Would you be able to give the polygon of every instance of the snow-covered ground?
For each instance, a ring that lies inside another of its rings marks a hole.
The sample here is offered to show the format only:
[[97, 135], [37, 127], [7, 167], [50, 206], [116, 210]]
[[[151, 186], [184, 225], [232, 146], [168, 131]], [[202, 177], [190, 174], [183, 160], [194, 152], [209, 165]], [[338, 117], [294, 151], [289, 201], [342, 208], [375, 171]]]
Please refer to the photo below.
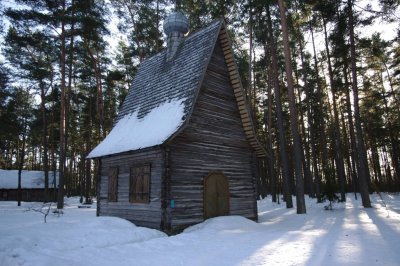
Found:
[[28, 209], [41, 207], [41, 203], [23, 203], [22, 207], [17, 207], [15, 202], [0, 202], [0, 266], [25, 265], [47, 265], [51, 266], [76, 265], [205, 265], [326, 265], [400, 265], [400, 194], [382, 194], [386, 206], [377, 195], [372, 195], [373, 208], [365, 209], [361, 207], [361, 201], [356, 201], [349, 193], [347, 203], [336, 205], [333, 211], [325, 211], [322, 204], [317, 204], [312, 200], [307, 199], [307, 215], [297, 215], [295, 209], [286, 209], [284, 204], [275, 204], [268, 198], [259, 202], [259, 223], [236, 216], [214, 218], [189, 228], [179, 235], [169, 237], [160, 231], [137, 227], [127, 221], [117, 218], [95, 216], [95, 205], [90, 208], [76, 208], [79, 204], [77, 199], [67, 199], [64, 214], [58, 217], [50, 213], [45, 224], [43, 214]]

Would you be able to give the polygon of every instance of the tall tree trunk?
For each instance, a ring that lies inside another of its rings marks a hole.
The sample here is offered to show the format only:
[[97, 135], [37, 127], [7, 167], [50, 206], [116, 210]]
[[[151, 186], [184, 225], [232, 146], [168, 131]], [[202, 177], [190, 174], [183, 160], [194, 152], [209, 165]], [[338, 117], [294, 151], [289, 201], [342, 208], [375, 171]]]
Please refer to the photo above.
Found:
[[90, 194], [91, 188], [91, 160], [86, 160], [85, 175], [86, 179], [85, 177], [85, 204], [91, 204], [91, 192]]
[[91, 48], [89, 43], [87, 43], [87, 50], [90, 57], [92, 61], [93, 67], [95, 73], [96, 87], [96, 114], [97, 122], [99, 126], [99, 136], [103, 137], [104, 139], [106, 135], [104, 123], [104, 110], [103, 93], [102, 84], [101, 73], [100, 58], [98, 54], [95, 56]]
[[385, 191], [392, 192], [398, 191], [396, 185], [396, 181], [393, 177], [391, 171], [390, 165], [388, 157], [388, 154], [386, 146], [383, 146], [383, 151], [379, 154], [381, 155], [381, 159], [384, 163], [385, 177], [385, 188], [384, 186]]
[[[384, 76], [380, 75], [381, 81], [381, 86], [382, 90], [381, 92], [384, 103], [385, 118], [386, 118], [391, 148], [390, 151], [391, 151], [392, 163], [393, 167], [394, 167], [396, 179], [400, 178], [399, 177], [400, 172], [399, 151], [398, 143], [397, 139], [394, 135], [395, 130], [393, 127], [389, 114], [390, 110], [385, 90], [384, 89], [384, 82], [383, 77]], [[390, 84], [391, 90], [393, 93], [393, 87], [391, 81]], [[385, 67], [387, 71], [387, 75], [389, 75], [389, 73], [385, 63]], [[399, 108], [398, 105], [397, 108]], [[394, 97], [394, 92], [393, 95]]]
[[358, 179], [357, 174], [359, 170], [358, 162], [357, 157], [357, 151], [354, 130], [353, 118], [352, 113], [350, 95], [350, 91], [347, 70], [348, 66], [347, 65], [347, 61], [348, 60], [344, 59], [343, 75], [344, 75], [346, 91], [346, 103], [347, 115], [349, 126], [349, 131], [351, 147], [351, 153], [350, 151], [351, 159], [351, 173], [354, 192], [355, 198], [357, 201], [357, 187]]
[[25, 155], [26, 142], [27, 128], [27, 121], [24, 121], [24, 128], [22, 136], [22, 147], [21, 149], [17, 149], [19, 150], [18, 165], [18, 179], [17, 198], [17, 205], [20, 206], [21, 206], [22, 196], [22, 187], [21, 183], [22, 183], [21, 177], [24, 163]]
[[[391, 154], [391, 161], [395, 171], [395, 179], [396, 179], [398, 183], [398, 188], [396, 189], [400, 189], [400, 164], [399, 145], [397, 139], [394, 135], [394, 132], [390, 130], [389, 129], [389, 134], [391, 146], [390, 152], [391, 151], [390, 156]], [[391, 128], [391, 123], [389, 119], [389, 125]]]
[[65, 44], [66, 40], [65, 29], [65, 24], [64, 20], [65, 14], [65, 0], [62, 3], [63, 10], [62, 15], [63, 16], [61, 24], [61, 52], [60, 56], [61, 74], [61, 91], [60, 124], [60, 154], [59, 159], [60, 157], [59, 168], [59, 184], [57, 205], [57, 209], [63, 209], [64, 205], [64, 178], [66, 150], [65, 144], [66, 142], [65, 127], [66, 129], [66, 119], [65, 121], [66, 116], [65, 112], [66, 108], [65, 109], [66, 99], [66, 93], [65, 78], [66, 74], [65, 65]]
[[281, 95], [279, 86], [277, 58], [277, 53], [274, 36], [273, 34], [272, 25], [269, 7], [267, 9], [268, 31], [270, 35], [270, 42], [269, 42], [271, 54], [271, 61], [272, 67], [271, 76], [274, 82], [272, 82], [274, 90], [276, 107], [277, 121], [279, 137], [280, 152], [282, 173], [283, 187], [283, 194], [286, 204], [286, 208], [293, 208], [290, 183], [290, 175], [288, 157], [286, 150], [287, 144], [286, 145], [285, 131], [283, 123], [283, 116], [281, 99]]
[[[313, 192], [313, 183], [310, 166], [310, 157], [309, 146], [309, 142], [307, 139], [307, 133], [306, 135], [304, 116], [302, 112], [300, 112], [300, 120], [301, 134], [303, 137], [304, 141], [304, 145], [303, 149], [305, 150], [305, 156], [303, 156], [302, 161], [304, 176], [305, 190], [305, 194], [308, 194], [311, 198], [312, 196]], [[300, 104], [301, 102], [301, 92], [299, 86], [298, 88], [298, 98]]]
[[[321, 85], [321, 81], [319, 76], [319, 72], [317, 56], [314, 35], [313, 31], [312, 22], [310, 19], [309, 23], [312, 40], [313, 51], [314, 65], [314, 69], [316, 77], [317, 85], [317, 91], [318, 111], [322, 116], [323, 112], [323, 91]], [[326, 133], [325, 125], [322, 121], [320, 124], [320, 140], [321, 144], [322, 160], [321, 160], [323, 172], [325, 177], [329, 176], [328, 175], [328, 169], [329, 169], [327, 156]], [[318, 203], [321, 199], [321, 177], [317, 175], [316, 186], [316, 195], [318, 199]], [[317, 165], [315, 168], [318, 169]]]
[[45, 84], [42, 82], [40, 82], [40, 94], [41, 100], [42, 122], [42, 135], [43, 155], [42, 153], [43, 159], [44, 181], [44, 202], [48, 202], [49, 200], [49, 174], [48, 155], [48, 148], [47, 127], [47, 121], [46, 108], [45, 104], [46, 102], [45, 87], [44, 89]]
[[[306, 183], [308, 187], [309, 194], [310, 198], [315, 196], [314, 186], [310, 169], [311, 165], [310, 161], [310, 143], [315, 149], [314, 128], [311, 112], [310, 88], [308, 80], [306, 71], [306, 67], [304, 59], [304, 46], [300, 37], [299, 40], [300, 56], [302, 68], [303, 81], [305, 85], [304, 89], [306, 96], [307, 120], [309, 125], [310, 141], [305, 140], [306, 162], [305, 176], [307, 181]], [[315, 180], [319, 178], [318, 175], [318, 167], [316, 163], [315, 150], [314, 154], [312, 151], [313, 163], [315, 160], [314, 167], [314, 174]], [[304, 138], [306, 138], [305, 131], [303, 133]], [[304, 131], [304, 121], [303, 123], [303, 131]], [[300, 27], [299, 30], [300, 32]]]
[[54, 122], [55, 116], [50, 116], [51, 119], [50, 124], [50, 140], [51, 146], [50, 144], [51, 164], [51, 169], [53, 172], [53, 192], [51, 195], [51, 200], [55, 202], [57, 201], [57, 195], [56, 191], [57, 187], [56, 173], [57, 169], [56, 154], [56, 146], [54, 136], [55, 138], [54, 130], [55, 132], [54, 128], [55, 120]]
[[277, 201], [277, 194], [276, 183], [277, 183], [275, 171], [275, 167], [274, 152], [272, 142], [273, 142], [272, 125], [272, 98], [271, 89], [269, 89], [268, 94], [268, 102], [269, 100], [268, 109], [268, 122], [267, 126], [268, 134], [268, 140], [267, 144], [268, 146], [268, 150], [270, 155], [268, 159], [269, 167], [270, 171], [271, 189], [272, 201], [275, 202]]
[[[90, 188], [91, 180], [91, 162], [90, 160], [86, 160], [85, 173], [85, 184], [83, 184], [84, 188], [85, 196], [85, 203], [88, 204], [90, 203], [90, 192], [91, 186]], [[90, 97], [89, 106], [89, 130], [87, 131], [86, 148], [86, 156], [88, 155], [91, 149], [92, 140], [92, 136], [93, 122], [92, 101]]]
[[323, 17], [323, 24], [325, 40], [325, 45], [327, 56], [328, 68], [329, 78], [331, 90], [333, 104], [334, 120], [334, 127], [333, 134], [334, 132], [335, 150], [335, 160], [337, 176], [339, 181], [340, 187], [341, 201], [343, 202], [346, 200], [345, 195], [345, 176], [344, 163], [342, 151], [341, 135], [340, 132], [338, 109], [337, 105], [333, 73], [331, 62], [330, 52], [326, 27], [326, 21]]
[[298, 130], [298, 123], [297, 118], [298, 118], [295, 101], [293, 80], [292, 71], [291, 60], [291, 56], [289, 44], [288, 29], [286, 19], [286, 10], [283, 0], [278, 0], [281, 21], [282, 33], [284, 48], [285, 61], [285, 65], [287, 80], [288, 93], [289, 105], [291, 129], [293, 140], [294, 162], [295, 173], [296, 181], [296, 193], [297, 213], [299, 214], [306, 213], [306, 209], [304, 197], [304, 182], [302, 173], [301, 169], [302, 169], [301, 163], [303, 154], [300, 136]]
[[[345, 163], [346, 171], [347, 171], [346, 176], [346, 180], [349, 180], [351, 183], [352, 177], [351, 178], [352, 173], [351, 164], [350, 152], [351, 150], [349, 138], [347, 130], [347, 126], [345, 120], [345, 115], [343, 112], [343, 110], [341, 110], [340, 113], [341, 124], [343, 136], [343, 139], [347, 141], [343, 142], [344, 153], [343, 154]], [[347, 181], [346, 184], [347, 186]]]
[[100, 132], [103, 139], [106, 137], [106, 132], [104, 123], [104, 107], [103, 92], [101, 74], [101, 64], [99, 59], [100, 57], [97, 53], [97, 62], [95, 70], [96, 76], [97, 97], [97, 110], [98, 118], [100, 126]]
[[[382, 178], [382, 174], [381, 167], [379, 159], [378, 145], [376, 139], [372, 140], [371, 141], [371, 159], [374, 172], [374, 179], [373, 181], [374, 185], [377, 185], [381, 183], [383, 179]], [[378, 186], [378, 190], [379, 192], [379, 188]]]
[[355, 125], [357, 140], [357, 146], [359, 159], [359, 163], [360, 167], [358, 181], [359, 179], [359, 187], [362, 199], [362, 203], [365, 208], [371, 208], [371, 203], [368, 190], [368, 181], [370, 180], [366, 149], [364, 144], [359, 107], [359, 99], [357, 78], [356, 67], [356, 58], [355, 47], [354, 32], [353, 9], [353, 4], [352, 0], [348, 0], [348, 13], [349, 21], [350, 41], [351, 61], [352, 79], [352, 83], [354, 107]]
[[[68, 142], [69, 136], [70, 112], [72, 93], [72, 79], [73, 73], [72, 75], [73, 62], [74, 48], [75, 26], [75, 20], [74, 22], [75, 16], [75, 7], [74, 0], [72, 0], [71, 3], [71, 28], [69, 33], [70, 35], [69, 57], [68, 68], [68, 83], [65, 94], [65, 122], [66, 120], [65, 127], [65, 141], [64, 145], [66, 150], [64, 151], [67, 152]], [[70, 192], [70, 187], [68, 183], [66, 184], [67, 196]], [[71, 176], [71, 171], [68, 171]], [[65, 40], [66, 42], [66, 37]], [[65, 53], [66, 55], [66, 50]]]
[[[275, 163], [273, 147], [272, 119], [272, 106], [273, 102], [272, 97], [272, 89], [273, 85], [272, 69], [269, 66], [268, 76], [268, 107], [265, 111], [265, 124], [267, 133], [266, 136], [267, 150], [270, 156], [267, 159], [269, 172], [271, 191], [272, 198], [272, 202], [277, 202], [277, 198], [276, 183], [277, 183], [275, 171]], [[271, 59], [271, 55], [270, 46], [269, 48], [264, 44], [264, 50], [267, 60], [267, 64], [265, 65], [270, 66]]]

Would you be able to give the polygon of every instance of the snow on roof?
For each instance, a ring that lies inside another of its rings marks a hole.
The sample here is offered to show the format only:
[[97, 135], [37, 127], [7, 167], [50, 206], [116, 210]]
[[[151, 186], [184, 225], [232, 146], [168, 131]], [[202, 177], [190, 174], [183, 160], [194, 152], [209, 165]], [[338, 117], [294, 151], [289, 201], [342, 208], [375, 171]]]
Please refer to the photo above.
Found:
[[[44, 171], [31, 171], [23, 170], [21, 174], [21, 188], [44, 188]], [[7, 189], [18, 189], [18, 170], [4, 170], [0, 169], [0, 188]], [[53, 172], [49, 170], [49, 187], [53, 187]], [[58, 181], [58, 172], [56, 175], [57, 183]]]
[[180, 129], [188, 118], [208, 62], [216, 42], [222, 21], [216, 21], [209, 26], [187, 37], [180, 46], [179, 50], [172, 61], [166, 62], [166, 49], [141, 63], [135, 76], [134, 82], [127, 95], [117, 117], [115, 125], [107, 137], [93, 150], [89, 154], [87, 158], [94, 158], [160, 145]]
[[165, 102], [153, 109], [146, 115], [142, 118], [138, 118], [138, 111], [125, 115], [114, 127], [109, 134], [95, 149], [91, 151], [87, 158], [93, 158], [134, 150], [155, 146], [161, 144], [180, 128], [184, 121], [184, 99]]
[[[224, 20], [217, 20], [206, 27], [186, 37], [179, 47], [172, 61], [166, 61], [166, 49], [140, 63], [132, 85], [120, 109], [113, 128], [110, 133], [87, 157], [89, 159], [160, 145], [181, 128], [185, 121], [189, 121], [198, 94], [209, 63], [219, 36], [226, 36], [224, 43], [229, 42], [227, 34], [220, 35], [222, 28], [225, 32]], [[245, 132], [250, 143], [262, 154], [266, 153], [257, 141], [253, 126]], [[241, 110], [242, 121], [248, 124], [251, 118], [246, 108]], [[235, 91], [235, 95], [239, 95], [237, 99], [243, 102], [244, 96], [243, 87]], [[175, 111], [179, 104], [179, 116]], [[171, 117], [168, 112], [173, 112]], [[167, 108], [173, 108], [166, 112]]]
[[222, 21], [218, 20], [206, 27], [188, 36], [181, 44], [173, 60], [166, 62], [166, 49], [140, 63], [132, 85], [119, 111], [116, 121], [118, 121], [127, 115], [132, 113], [138, 110], [138, 117], [142, 118], [154, 108], [167, 101], [178, 99], [186, 99], [185, 104], [185, 112], [187, 119], [193, 104], [201, 82], [205, 72], [220, 30]]

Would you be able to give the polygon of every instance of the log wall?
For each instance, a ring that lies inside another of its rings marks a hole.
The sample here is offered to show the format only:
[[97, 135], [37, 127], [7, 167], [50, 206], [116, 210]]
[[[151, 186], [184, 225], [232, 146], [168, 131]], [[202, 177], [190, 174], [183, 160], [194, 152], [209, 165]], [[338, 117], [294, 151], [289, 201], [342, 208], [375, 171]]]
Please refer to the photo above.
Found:
[[178, 228], [203, 221], [203, 178], [212, 171], [221, 171], [228, 177], [230, 197], [230, 215], [240, 215], [253, 219], [257, 219], [257, 214], [254, 172], [254, 154], [245, 134], [236, 99], [230, 81], [228, 71], [220, 44], [217, 42], [193, 111], [187, 126], [170, 144], [171, 192], [171, 197], [174, 201], [175, 205], [171, 212], [171, 228]]
[[[100, 181], [98, 203], [98, 215], [121, 217], [130, 221], [139, 226], [144, 226], [157, 229], [160, 229], [161, 219], [161, 181], [164, 169], [163, 162], [163, 152], [159, 147], [153, 149], [143, 150], [116, 156], [102, 158], [101, 162]], [[130, 168], [141, 165], [151, 163], [150, 192], [150, 203], [129, 203], [129, 182]], [[112, 202], [108, 200], [108, 178], [110, 167], [118, 167], [118, 183], [117, 202]]]

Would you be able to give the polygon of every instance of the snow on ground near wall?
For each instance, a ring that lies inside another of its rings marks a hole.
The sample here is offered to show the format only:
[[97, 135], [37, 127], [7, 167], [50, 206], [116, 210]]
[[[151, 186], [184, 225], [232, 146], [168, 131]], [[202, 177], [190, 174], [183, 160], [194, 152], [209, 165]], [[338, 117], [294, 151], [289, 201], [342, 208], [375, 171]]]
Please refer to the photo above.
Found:
[[95, 205], [88, 209], [77, 207], [78, 203], [67, 200], [68, 205], [60, 218], [49, 214], [47, 223], [43, 223], [43, 214], [27, 210], [32, 204], [37, 207], [40, 203], [24, 203], [19, 209], [14, 202], [0, 202], [0, 265], [97, 265], [260, 265], [396, 265], [400, 265], [400, 194], [383, 194], [383, 198], [387, 205], [386, 209], [377, 194], [372, 196], [373, 208], [365, 209], [361, 207], [361, 200], [355, 201], [349, 193], [347, 203], [336, 205], [334, 211], [325, 211], [322, 204], [317, 204], [312, 200], [307, 199], [307, 215], [297, 215], [295, 209], [286, 209], [284, 205], [272, 203], [269, 198], [259, 202], [259, 224], [239, 216], [220, 217], [214, 218], [189, 228], [179, 235], [168, 237], [160, 231], [138, 227], [122, 219], [110, 217], [95, 217]]
[[138, 119], [138, 110], [122, 118], [114, 127], [109, 134], [95, 149], [91, 151], [87, 158], [93, 158], [113, 154], [150, 147], [161, 144], [171, 136], [183, 123], [184, 108], [183, 100], [176, 100], [164, 103], [150, 111], [145, 117]]
[[[21, 170], [21, 188], [44, 188], [44, 171], [33, 171]], [[18, 170], [4, 170], [0, 169], [0, 188], [9, 189], [16, 189], [18, 186]], [[53, 171], [49, 171], [49, 186], [53, 188], [54, 181], [53, 183], [54, 178]], [[56, 182], [58, 182], [58, 174], [56, 171]]]

